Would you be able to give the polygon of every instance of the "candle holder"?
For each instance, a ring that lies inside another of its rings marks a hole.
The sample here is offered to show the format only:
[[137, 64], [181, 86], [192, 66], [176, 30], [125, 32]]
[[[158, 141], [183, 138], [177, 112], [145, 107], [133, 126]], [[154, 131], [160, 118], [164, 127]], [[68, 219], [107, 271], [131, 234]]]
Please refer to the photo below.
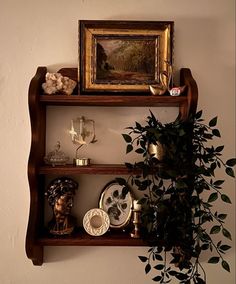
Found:
[[90, 119], [87, 119], [83, 116], [80, 117], [76, 119], [72, 120], [71, 121], [71, 128], [69, 132], [71, 136], [72, 143], [77, 146], [74, 161], [74, 165], [77, 166], [88, 166], [90, 163], [90, 158], [84, 157], [80, 157], [79, 154], [79, 150], [82, 146], [95, 143], [97, 142], [95, 132], [95, 124], [94, 120]]
[[132, 223], [134, 224], [134, 228], [130, 235], [133, 238], [139, 238], [141, 237], [140, 233], [141, 217], [141, 213], [142, 207], [140, 203], [139, 205], [137, 200], [134, 200], [133, 207], [133, 219]]

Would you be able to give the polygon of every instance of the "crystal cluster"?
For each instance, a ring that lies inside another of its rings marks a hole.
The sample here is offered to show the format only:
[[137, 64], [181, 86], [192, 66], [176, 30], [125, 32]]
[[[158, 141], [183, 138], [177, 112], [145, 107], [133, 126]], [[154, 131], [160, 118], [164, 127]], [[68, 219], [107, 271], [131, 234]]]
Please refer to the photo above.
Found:
[[71, 95], [77, 83], [69, 78], [67, 77], [62, 76], [60, 73], [48, 73], [50, 72], [46, 73], [46, 82], [42, 84], [42, 87], [44, 91], [46, 94], [50, 94], [63, 93], [67, 95]]

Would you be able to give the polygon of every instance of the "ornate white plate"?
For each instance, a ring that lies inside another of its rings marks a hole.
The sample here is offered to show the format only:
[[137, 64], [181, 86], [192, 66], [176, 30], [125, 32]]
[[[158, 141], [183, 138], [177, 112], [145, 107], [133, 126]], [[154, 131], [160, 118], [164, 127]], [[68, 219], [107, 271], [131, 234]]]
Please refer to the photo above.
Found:
[[103, 210], [98, 208], [94, 208], [94, 209], [89, 210], [85, 215], [83, 219], [83, 226], [86, 232], [91, 235], [94, 236], [100, 236], [106, 233], [109, 228], [110, 224], [110, 220], [108, 214]]
[[99, 207], [109, 214], [110, 222], [110, 227], [113, 228], [122, 228], [128, 225], [130, 221], [132, 210], [132, 205], [133, 201], [132, 195], [129, 189], [124, 190], [125, 188], [124, 186], [120, 185], [115, 181], [110, 181], [104, 188], [101, 194], [99, 203]]

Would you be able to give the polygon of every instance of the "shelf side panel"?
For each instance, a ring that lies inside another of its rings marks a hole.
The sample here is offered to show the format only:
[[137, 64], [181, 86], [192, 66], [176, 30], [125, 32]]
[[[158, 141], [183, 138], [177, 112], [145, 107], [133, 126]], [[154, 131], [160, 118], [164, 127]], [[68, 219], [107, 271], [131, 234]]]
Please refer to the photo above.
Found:
[[184, 120], [189, 119], [187, 118], [191, 116], [189, 115], [195, 115], [197, 109], [198, 97], [198, 88], [196, 82], [193, 77], [190, 69], [186, 68], [182, 68], [180, 71], [180, 85], [183, 86], [185, 85], [187, 88], [187, 100], [180, 105], [180, 117]]
[[36, 240], [43, 223], [43, 193], [38, 189], [44, 185], [44, 177], [37, 174], [39, 165], [45, 152], [45, 147], [46, 113], [45, 106], [40, 103], [40, 95], [42, 91], [42, 83], [44, 82], [47, 69], [44, 67], [39, 67], [35, 75], [30, 83], [28, 96], [29, 110], [30, 116], [32, 137], [31, 138], [31, 145], [28, 163], [28, 175], [30, 194], [30, 208], [28, 224], [25, 247], [28, 258], [32, 260], [33, 264], [37, 265], [41, 265], [43, 262], [43, 247], [37, 244], [36, 245]]

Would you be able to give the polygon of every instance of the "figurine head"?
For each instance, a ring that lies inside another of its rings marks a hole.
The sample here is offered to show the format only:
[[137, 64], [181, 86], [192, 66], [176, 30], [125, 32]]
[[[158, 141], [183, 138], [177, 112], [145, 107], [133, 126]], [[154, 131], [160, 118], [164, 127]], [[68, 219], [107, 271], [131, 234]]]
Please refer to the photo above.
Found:
[[78, 183], [71, 179], [66, 177], [60, 177], [62, 178], [57, 178], [52, 181], [49, 185], [45, 194], [47, 196], [49, 204], [53, 210], [53, 217], [49, 224], [49, 230], [51, 234], [58, 235], [65, 235], [69, 234], [73, 231], [75, 226], [75, 222], [74, 217], [70, 215], [71, 209], [73, 205], [73, 196], [75, 193], [75, 191], [78, 187]]
[[78, 183], [70, 178], [64, 177], [60, 177], [62, 178], [57, 178], [52, 181], [49, 185], [45, 194], [47, 197], [50, 206], [55, 207], [53, 206], [57, 206], [59, 210], [63, 210], [68, 215], [73, 204], [73, 196], [75, 193], [75, 191], [78, 187]]

